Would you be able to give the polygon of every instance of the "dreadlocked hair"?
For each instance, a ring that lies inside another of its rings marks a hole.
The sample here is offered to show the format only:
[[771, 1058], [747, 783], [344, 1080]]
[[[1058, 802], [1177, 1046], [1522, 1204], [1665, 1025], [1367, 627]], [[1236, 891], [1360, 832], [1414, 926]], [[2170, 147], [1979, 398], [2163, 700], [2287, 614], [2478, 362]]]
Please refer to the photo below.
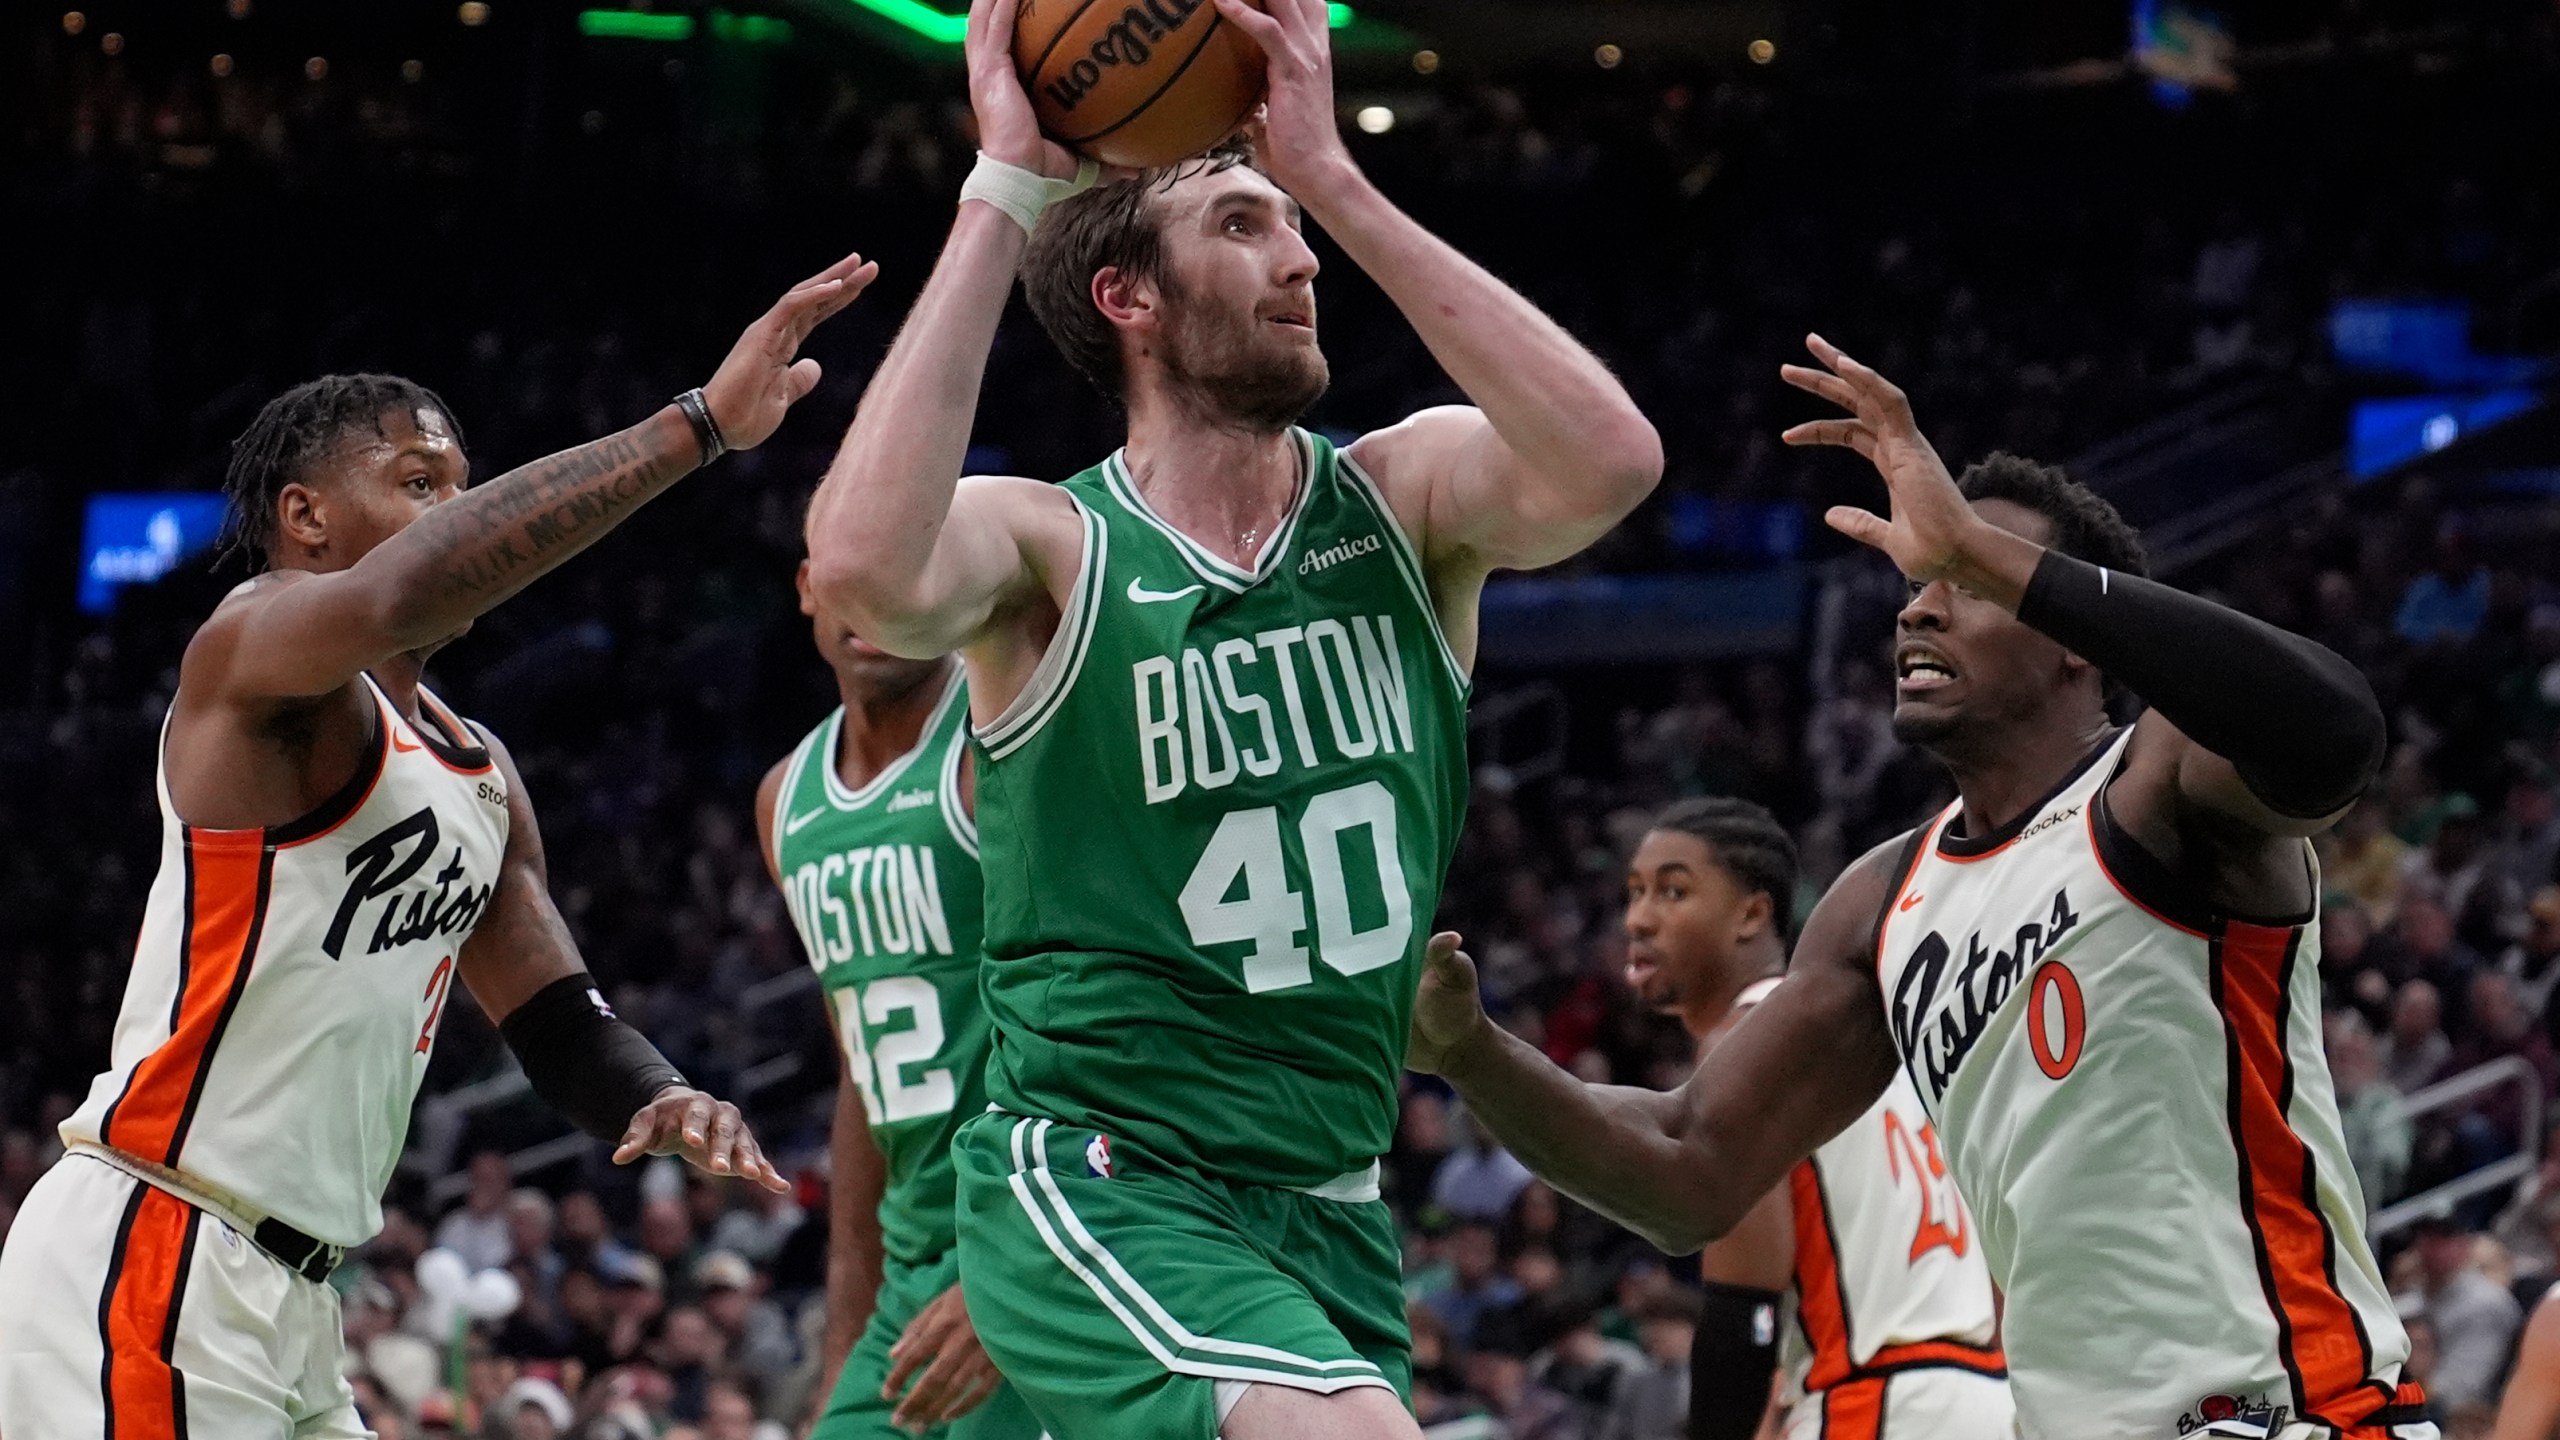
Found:
[[1650, 828], [1687, 834], [1703, 842], [1716, 862], [1747, 892], [1765, 893], [1771, 900], [1773, 921], [1782, 939], [1792, 940], [1799, 861], [1794, 841], [1769, 810], [1755, 803], [1731, 797], [1704, 797], [1676, 801], [1655, 819]]
[[2147, 576], [2147, 561], [2140, 536], [2111, 503], [2061, 469], [2006, 452], [1996, 452], [1966, 468], [1957, 485], [1967, 501], [2006, 500], [2043, 516], [2051, 526], [2051, 547], [2068, 556], [2124, 574]]
[[365, 430], [384, 439], [384, 413], [433, 409], [441, 415], [459, 446], [462, 436], [451, 410], [434, 391], [405, 378], [374, 373], [323, 376], [296, 386], [268, 402], [232, 444], [223, 487], [230, 506], [227, 525], [232, 553], [245, 553], [256, 566], [269, 562], [277, 539], [276, 501], [284, 486], [302, 480], [312, 462], [334, 451], [350, 432]]

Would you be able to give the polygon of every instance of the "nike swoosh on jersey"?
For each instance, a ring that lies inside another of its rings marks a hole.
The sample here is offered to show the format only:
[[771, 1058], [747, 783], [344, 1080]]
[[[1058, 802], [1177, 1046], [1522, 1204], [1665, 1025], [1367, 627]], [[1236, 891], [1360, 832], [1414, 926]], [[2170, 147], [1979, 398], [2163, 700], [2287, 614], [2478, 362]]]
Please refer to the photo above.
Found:
[[827, 813], [825, 809], [821, 808], [799, 816], [789, 818], [785, 824], [784, 831], [785, 835], [794, 835], [807, 826]]
[[1205, 591], [1205, 586], [1196, 584], [1171, 592], [1158, 592], [1146, 588], [1140, 580], [1133, 578], [1127, 590], [1128, 598], [1134, 603], [1166, 603], [1180, 600]]
[[424, 748], [422, 743], [405, 741], [399, 732], [395, 731], [391, 737], [391, 743], [395, 751], [402, 753], [414, 752]]
[[1922, 893], [1912, 893], [1902, 900], [1897, 907], [1900, 911], [1907, 912], [1913, 909], [1926, 898]]

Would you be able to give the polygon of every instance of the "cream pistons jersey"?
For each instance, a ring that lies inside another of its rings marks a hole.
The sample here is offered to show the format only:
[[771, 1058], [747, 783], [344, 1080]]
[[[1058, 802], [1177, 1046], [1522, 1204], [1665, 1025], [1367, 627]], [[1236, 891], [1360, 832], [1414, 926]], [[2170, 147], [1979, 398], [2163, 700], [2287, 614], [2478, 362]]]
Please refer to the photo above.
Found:
[[164, 738], [157, 789], [164, 838], [112, 1044], [112, 1063], [60, 1131], [66, 1143], [100, 1146], [170, 1173], [215, 1201], [280, 1220], [325, 1243], [352, 1247], [380, 1230], [380, 1194], [393, 1173], [462, 945], [491, 903], [509, 833], [506, 789], [480, 734], [420, 687], [421, 726], [404, 720], [368, 677], [364, 682], [378, 715], [369, 749], [342, 791], [302, 819], [269, 829], [210, 830], [182, 822], [169, 799]]
[[[1995, 1378], [2005, 1374], [1993, 1288], [1972, 1219], [1956, 1187], [1938, 1135], [1906, 1079], [1898, 1077], [1868, 1111], [1794, 1168], [1788, 1179], [1795, 1244], [1794, 1282], [1786, 1299], [1780, 1359], [1788, 1403], [1804, 1402], [1850, 1383], [1921, 1369], [1953, 1368]], [[1737, 1004], [1754, 1004], [1779, 982], [1772, 978], [1744, 991]]]
[[2051, 795], [1996, 832], [1962, 837], [1954, 806], [1915, 833], [1899, 860], [1876, 940], [1881, 994], [1907, 1080], [1937, 1133], [2005, 1300], [2005, 1341], [2022, 1434], [2030, 1440], [2115, 1440], [2195, 1434], [2254, 1437], [2301, 1425], [2365, 1436], [2417, 1418], [2418, 1392], [2397, 1382], [2409, 1345], [2363, 1234], [2364, 1213], [2321, 1048], [2316, 914], [2256, 919], [2218, 912], [2113, 823], [2104, 793], [2127, 753], [2129, 729], [2099, 747]]

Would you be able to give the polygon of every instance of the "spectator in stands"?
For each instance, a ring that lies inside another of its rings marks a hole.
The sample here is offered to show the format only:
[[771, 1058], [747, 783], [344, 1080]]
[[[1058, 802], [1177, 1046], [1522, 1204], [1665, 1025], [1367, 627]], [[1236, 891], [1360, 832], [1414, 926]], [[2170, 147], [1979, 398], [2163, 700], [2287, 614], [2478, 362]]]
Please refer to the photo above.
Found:
[[666, 1312], [650, 1356], [656, 1368], [672, 1383], [667, 1413], [678, 1419], [698, 1424], [707, 1412], [711, 1380], [725, 1369], [729, 1359], [727, 1340], [700, 1308], [681, 1305]]
[[640, 1249], [655, 1262], [669, 1283], [673, 1302], [682, 1303], [692, 1299], [694, 1264], [701, 1254], [696, 1244], [693, 1217], [685, 1199], [664, 1197], [644, 1202], [639, 1221]]
[[787, 1433], [778, 1422], [759, 1418], [760, 1404], [756, 1385], [731, 1375], [714, 1380], [708, 1390], [701, 1440], [787, 1440]]
[[2430, 568], [2409, 581], [2394, 619], [2394, 632], [2409, 643], [2423, 647], [2466, 642], [2478, 633], [2487, 615], [2491, 579], [2486, 568], [2471, 562], [2459, 527], [2447, 523], [2436, 534]]
[[1522, 1189], [1532, 1181], [1528, 1170], [1471, 1117], [1464, 1117], [1460, 1126], [1461, 1142], [1436, 1169], [1431, 1186], [1431, 1200], [1454, 1216], [1491, 1221], [1503, 1217]]
[[1671, 1288], [1652, 1298], [1638, 1317], [1643, 1366], [1623, 1375], [1593, 1440], [1683, 1440], [1687, 1432], [1692, 1351], [1700, 1304], [1694, 1292]]
[[[2398, 980], [2424, 979], [2436, 988], [2440, 1005], [2449, 1008], [2467, 1002], [2470, 977], [2484, 967], [2484, 957], [2458, 937], [2453, 919], [2432, 894], [2421, 892], [2404, 894], [2394, 926], [2380, 944], [2378, 962]], [[2458, 1012], [2441, 1016], [2447, 1031], [2458, 1029], [2465, 1021]]]
[[2440, 1077], [2451, 1055], [2452, 1045], [2442, 1029], [2441, 997], [2435, 986], [2425, 979], [2406, 980], [2394, 997], [2389, 1030], [2382, 1041], [2380, 1059], [2386, 1080], [2403, 1095], [2413, 1093]]
[[1486, 1402], [1490, 1415], [1502, 1425], [1508, 1440], [1587, 1440], [1588, 1426], [1578, 1407], [1567, 1398], [1531, 1378], [1529, 1359], [1541, 1347], [1531, 1314], [1515, 1310], [1485, 1316], [1476, 1333], [1466, 1366], [1470, 1389]]
[[2385, 805], [2376, 797], [2369, 797], [2357, 803], [2321, 842], [2323, 876], [2328, 885], [2352, 897], [2375, 929], [2389, 927], [2396, 915], [2403, 867], [2411, 848], [2388, 829]]
[[1429, 1197], [1431, 1180], [1452, 1149], [1446, 1093], [1419, 1083], [1409, 1075], [1395, 1141], [1382, 1169], [1391, 1185], [1390, 1198], [1408, 1213], [1417, 1212]]
[[[2468, 1020], [2463, 1040], [2453, 1047], [2449, 1070], [2458, 1071], [2510, 1056], [2524, 1060], [2538, 1074], [2545, 1097], [2560, 1091], [2560, 1059], [2535, 1014], [2524, 1005], [2515, 980], [2501, 970], [2489, 968], [2472, 979]], [[2513, 1088], [2507, 1089], [2508, 1107], [2491, 1118], [2516, 1118]]]
[[631, 1348], [617, 1349], [616, 1332], [622, 1328], [616, 1296], [596, 1270], [582, 1265], [566, 1271], [561, 1283], [560, 1324], [564, 1333], [556, 1345], [562, 1354], [577, 1361], [588, 1376], [599, 1375], [636, 1349], [637, 1333], [635, 1327]]
[[1421, 1303], [1437, 1315], [1451, 1340], [1461, 1348], [1472, 1346], [1478, 1321], [1488, 1313], [1509, 1306], [1520, 1298], [1520, 1287], [1501, 1264], [1495, 1225], [1483, 1219], [1461, 1219], [1448, 1240], [1451, 1273], [1446, 1283], [1421, 1296]]
[[2360, 1013], [2348, 1009], [2332, 1016], [2327, 1025], [2327, 1053], [2346, 1143], [2369, 1214], [2387, 1204], [2398, 1195], [2410, 1161], [2413, 1131], [2401, 1094], [2385, 1076], [2376, 1040]]
[[630, 1253], [629, 1248], [613, 1235], [610, 1219], [594, 1192], [581, 1189], [569, 1192], [558, 1204], [558, 1247], [565, 1264], [573, 1266], [601, 1267], [612, 1253]]
[[2320, 957], [2324, 994], [2324, 1011], [2350, 1006], [2364, 1015], [2370, 1024], [2386, 1024], [2393, 990], [2391, 977], [2376, 962], [2382, 957], [2374, 950], [2372, 925], [2363, 908], [2349, 901], [2324, 905], [2320, 918]]
[[533, 1187], [520, 1187], [510, 1194], [505, 1205], [510, 1267], [531, 1298], [537, 1296], [546, 1307], [556, 1306], [560, 1278], [566, 1267], [555, 1242], [558, 1226], [556, 1205], [546, 1193]]
[[463, 1204], [444, 1217], [435, 1230], [435, 1245], [457, 1252], [471, 1271], [504, 1268], [512, 1254], [507, 1207], [513, 1176], [505, 1154], [485, 1150], [474, 1154], [468, 1164], [469, 1187]]
[[711, 1227], [707, 1244], [711, 1250], [732, 1252], [756, 1266], [769, 1266], [805, 1217], [794, 1193], [770, 1191], [760, 1186], [741, 1186], [744, 1203], [725, 1210]]
[[771, 1386], [792, 1370], [799, 1360], [799, 1349], [789, 1322], [778, 1306], [762, 1295], [763, 1280], [743, 1256], [727, 1250], [711, 1250], [693, 1268], [700, 1309], [721, 1335], [729, 1362], [764, 1386]]
[[2476, 1257], [2478, 1238], [2458, 1227], [2446, 1211], [2419, 1221], [2415, 1243], [2422, 1280], [2421, 1311], [2434, 1334], [2436, 1357], [2429, 1385], [2431, 1399], [2448, 1416], [2466, 1405], [2495, 1403], [2498, 1385], [2521, 1322], [2521, 1308], [2505, 1288], [2482, 1273]]
[[609, 1267], [601, 1272], [608, 1287], [608, 1306], [613, 1320], [607, 1338], [607, 1358], [612, 1365], [625, 1365], [641, 1355], [646, 1342], [667, 1307], [662, 1267], [650, 1255], [633, 1253], [609, 1258]]
[[2493, 953], [2512, 938], [2510, 919], [2521, 914], [2522, 898], [2501, 856], [2487, 844], [2487, 827], [2474, 797], [2458, 792], [2447, 797], [2433, 841], [2404, 860], [2403, 895], [2425, 895], [2452, 918], [2455, 935], [2468, 951]]
[[2501, 953], [2496, 966], [2515, 983], [2520, 1000], [2550, 1034], [2560, 1021], [2551, 1002], [2555, 989], [2560, 989], [2560, 885], [2544, 885], [2525, 906], [2525, 928], [2520, 938]]
[[2516, 893], [2532, 897], [2560, 880], [2560, 791], [2556, 791], [2551, 772], [2538, 761], [2519, 768], [2512, 776], [2492, 844]]
[[528, 1376], [516, 1380], [505, 1392], [497, 1409], [497, 1419], [504, 1425], [505, 1440], [563, 1440], [574, 1421], [574, 1408], [559, 1386], [546, 1379]]
[[1649, 1368], [1645, 1352], [1640, 1347], [1605, 1336], [1599, 1328], [1597, 1307], [1582, 1299], [1559, 1302], [1553, 1309], [1553, 1328], [1561, 1332], [1532, 1362], [1532, 1379], [1574, 1402], [1588, 1418], [1606, 1415], [1624, 1384]]

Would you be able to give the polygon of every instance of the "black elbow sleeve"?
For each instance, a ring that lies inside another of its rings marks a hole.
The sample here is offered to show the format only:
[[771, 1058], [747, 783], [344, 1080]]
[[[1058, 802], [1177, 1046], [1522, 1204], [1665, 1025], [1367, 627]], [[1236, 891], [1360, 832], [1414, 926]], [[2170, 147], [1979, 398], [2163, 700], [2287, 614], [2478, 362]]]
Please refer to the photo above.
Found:
[[1703, 1286], [1702, 1307], [1692, 1347], [1689, 1434], [1692, 1440], [1752, 1440], [1766, 1412], [1777, 1361], [1780, 1295], [1773, 1291], [1709, 1282]]
[[535, 1093], [591, 1136], [610, 1141], [621, 1139], [633, 1116], [664, 1088], [685, 1083], [683, 1076], [637, 1031], [614, 1015], [588, 973], [580, 972], [549, 984], [510, 1013], [498, 1028], [519, 1061]]

